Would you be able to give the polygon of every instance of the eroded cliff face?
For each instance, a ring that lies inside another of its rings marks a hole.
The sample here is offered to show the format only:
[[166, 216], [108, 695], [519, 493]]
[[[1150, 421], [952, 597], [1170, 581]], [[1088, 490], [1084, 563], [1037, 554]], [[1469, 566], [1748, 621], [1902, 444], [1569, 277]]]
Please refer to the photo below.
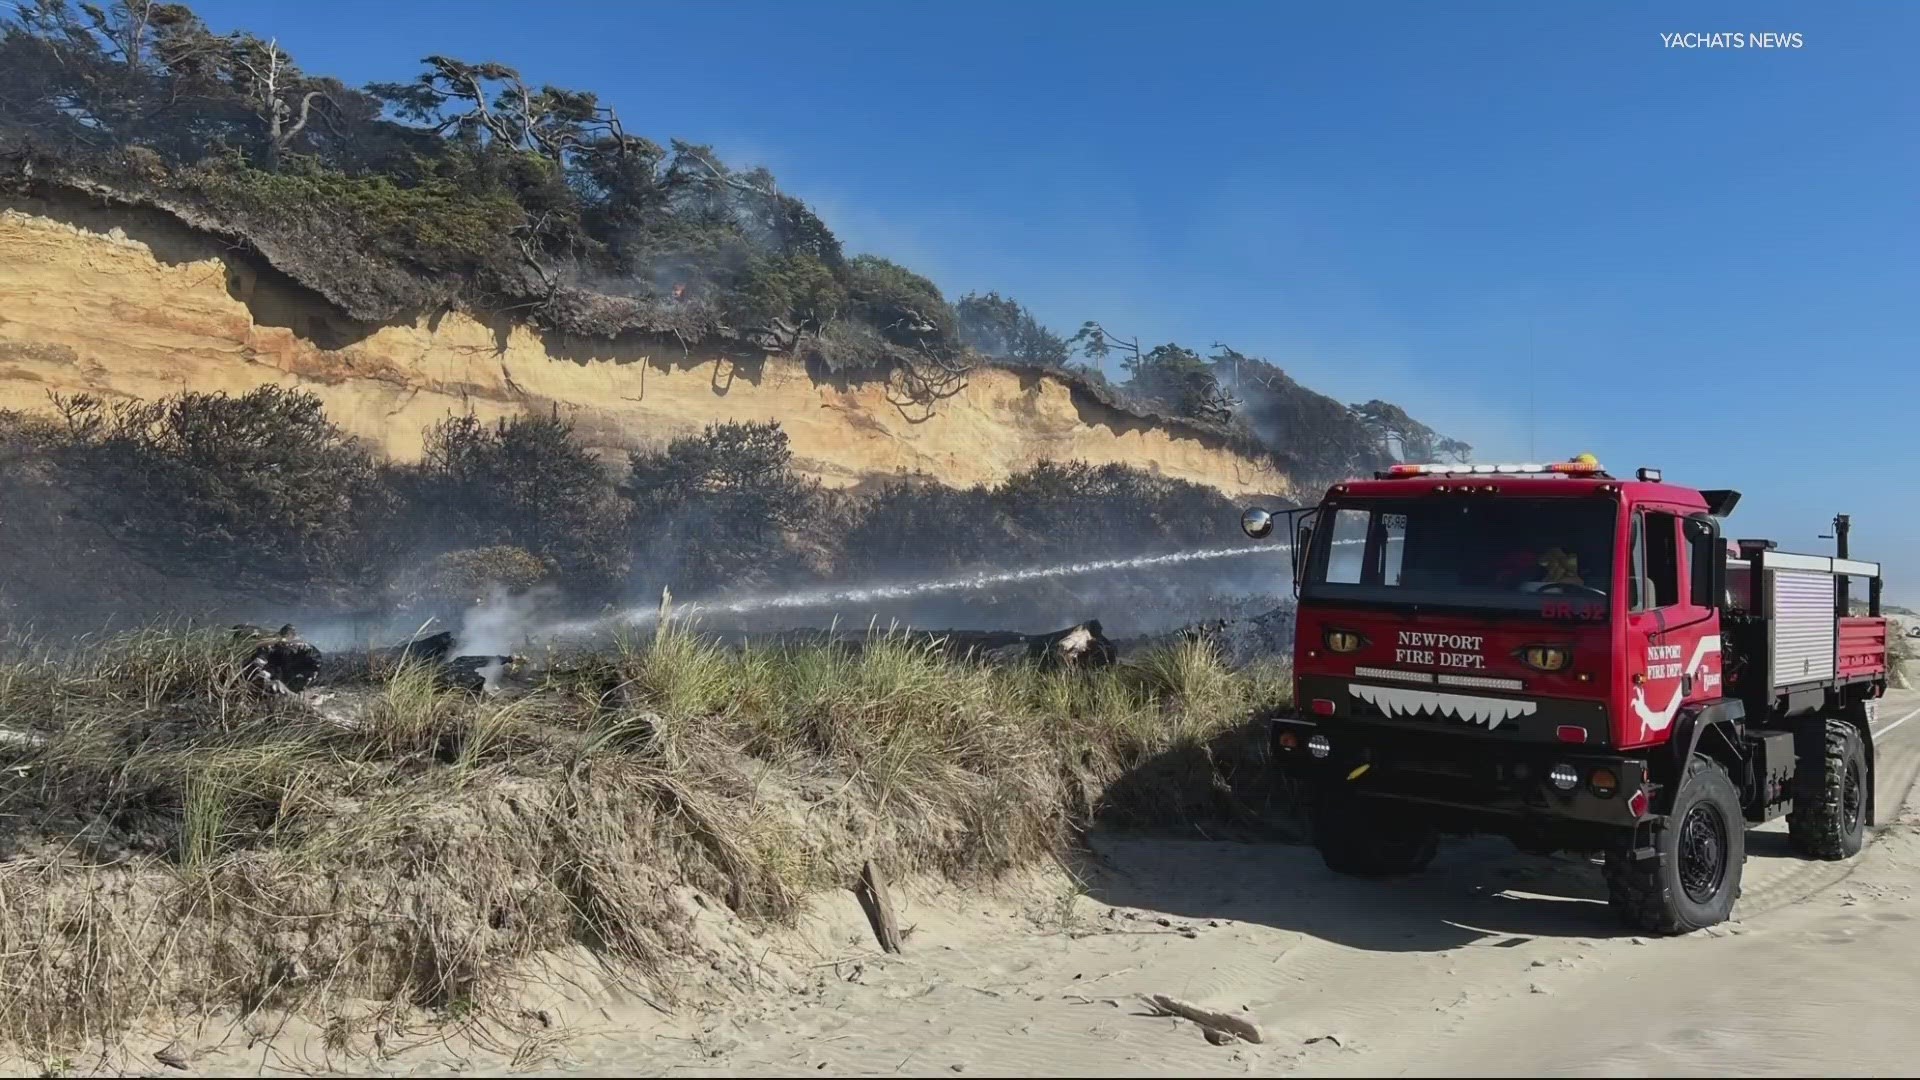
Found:
[[242, 392], [267, 384], [301, 388], [322, 399], [332, 420], [402, 461], [420, 457], [423, 429], [450, 415], [472, 413], [485, 420], [553, 406], [572, 417], [586, 442], [609, 453], [662, 442], [713, 422], [777, 420], [788, 434], [799, 468], [833, 486], [915, 471], [956, 486], [995, 481], [1044, 459], [1120, 463], [1214, 486], [1230, 494], [1287, 494], [1291, 485], [1272, 464], [1247, 457], [1220, 439], [1125, 414], [1054, 377], [996, 369], [977, 369], [958, 394], [927, 406], [880, 380], [815, 379], [799, 362], [774, 355], [752, 363], [643, 343], [582, 340], [531, 331], [503, 317], [485, 321], [456, 311], [393, 326], [358, 323], [269, 267], [159, 211], [92, 207], [17, 198], [0, 203], [0, 409], [49, 410], [48, 391], [149, 399], [184, 390]]

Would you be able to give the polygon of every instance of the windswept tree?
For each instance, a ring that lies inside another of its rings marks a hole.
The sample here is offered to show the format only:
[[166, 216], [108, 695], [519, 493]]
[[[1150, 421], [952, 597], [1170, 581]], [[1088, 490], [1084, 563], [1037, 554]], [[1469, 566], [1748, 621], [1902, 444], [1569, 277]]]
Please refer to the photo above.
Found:
[[851, 337], [864, 343], [849, 350], [857, 360], [883, 361], [889, 373], [889, 399], [911, 417], [925, 418], [940, 402], [964, 391], [974, 363], [959, 341], [957, 313], [932, 281], [887, 259], [864, 254], [848, 260], [846, 268], [849, 320], [868, 329]]
[[1096, 321], [1088, 320], [1068, 340], [1068, 348], [1075, 349], [1093, 361], [1100, 362], [1117, 353], [1121, 355], [1123, 367], [1137, 363], [1143, 354], [1137, 338], [1117, 338]]
[[424, 59], [425, 71], [409, 83], [373, 83], [368, 89], [385, 101], [402, 117], [458, 141], [490, 142], [499, 146], [539, 155], [563, 166], [576, 155], [609, 149], [619, 153], [632, 143], [612, 107], [602, 105], [595, 94], [545, 85], [534, 89], [513, 67], [493, 62], [472, 63], [434, 54]]
[[1068, 341], [1040, 323], [1026, 307], [994, 291], [984, 295], [969, 293], [956, 304], [957, 331], [962, 344], [988, 356], [1039, 366], [1064, 367], [1072, 354]]
[[1129, 375], [1124, 387], [1133, 395], [1175, 415], [1221, 423], [1229, 422], [1240, 402], [1222, 388], [1207, 360], [1194, 351], [1171, 342], [1142, 351], [1137, 339], [1118, 339], [1098, 323], [1089, 320], [1071, 340], [1088, 357], [1099, 360], [1118, 352], [1122, 368]]
[[703, 221], [711, 227], [735, 229], [759, 250], [776, 255], [805, 257], [838, 272], [846, 261], [837, 237], [801, 200], [780, 191], [772, 173], [762, 167], [739, 171], [727, 167], [709, 146], [674, 139], [671, 158], [663, 179], [671, 201], [690, 220]]
[[930, 280], [890, 260], [874, 255], [860, 255], [849, 261], [849, 292], [855, 313], [893, 343], [930, 352], [949, 352], [956, 342], [957, 317], [937, 286]]
[[728, 309], [731, 326], [752, 341], [780, 351], [794, 352], [805, 334], [817, 333], [845, 312], [849, 300], [847, 288], [826, 266], [814, 259], [798, 255], [756, 256], [749, 260], [730, 299]]
[[91, 153], [141, 147], [172, 161], [192, 161], [215, 146], [239, 151], [271, 172], [278, 169], [283, 154], [341, 136], [350, 120], [363, 126], [373, 113], [368, 96], [329, 78], [307, 75], [277, 43], [240, 31], [217, 36], [186, 5], [142, 0], [73, 4], [63, 0], [29, 0], [0, 22], [0, 132]]
[[1307, 388], [1268, 360], [1217, 345], [1212, 367], [1217, 378], [1226, 383], [1242, 401], [1235, 416], [1280, 457], [1297, 482], [1309, 485], [1366, 474], [1389, 460], [1376, 433], [1361, 422], [1347, 405]]
[[70, 150], [106, 149], [123, 145], [142, 128], [142, 119], [166, 104], [167, 92], [153, 42], [176, 19], [198, 24], [187, 9], [128, 0], [102, 6], [69, 4], [66, 0], [27, 0], [0, 9], [0, 131], [10, 138]]
[[399, 120], [443, 140], [512, 192], [527, 214], [516, 234], [524, 263], [552, 294], [565, 281], [554, 265], [567, 261], [599, 266], [595, 286], [614, 293], [663, 302], [712, 320], [719, 328], [766, 348], [795, 351], [803, 338], [846, 314], [847, 273], [838, 239], [804, 202], [782, 191], [766, 169], [732, 170], [707, 146], [675, 140], [668, 149], [626, 131], [617, 112], [590, 92], [528, 83], [516, 69], [496, 62], [476, 63], [438, 55], [425, 58], [423, 72], [410, 83], [377, 83], [371, 88]]
[[1355, 416], [1380, 440], [1383, 447], [1403, 461], [1431, 462], [1446, 458], [1459, 463], [1471, 459], [1472, 446], [1459, 440], [1442, 436], [1413, 418], [1401, 406], [1375, 399], [1350, 406]]
[[245, 102], [266, 129], [265, 166], [270, 171], [279, 171], [282, 156], [317, 115], [325, 116], [328, 109], [338, 109], [339, 86], [331, 81], [307, 77], [273, 39], [265, 42], [250, 36], [237, 34], [228, 39], [222, 74], [231, 90]]

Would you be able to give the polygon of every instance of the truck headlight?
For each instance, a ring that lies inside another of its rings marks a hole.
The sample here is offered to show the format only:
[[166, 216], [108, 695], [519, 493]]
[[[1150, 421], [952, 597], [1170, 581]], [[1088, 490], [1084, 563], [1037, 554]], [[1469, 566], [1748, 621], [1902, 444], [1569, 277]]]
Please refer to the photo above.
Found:
[[1516, 655], [1526, 666], [1542, 672], [1556, 672], [1564, 670], [1569, 666], [1571, 658], [1571, 650], [1564, 646], [1533, 645], [1522, 648]]

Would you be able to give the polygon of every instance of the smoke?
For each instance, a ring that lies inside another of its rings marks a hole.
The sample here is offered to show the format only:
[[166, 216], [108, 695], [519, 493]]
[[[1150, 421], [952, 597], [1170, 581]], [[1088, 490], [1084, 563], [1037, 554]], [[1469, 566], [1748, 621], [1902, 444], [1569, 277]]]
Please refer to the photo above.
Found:
[[1296, 484], [1315, 484], [1366, 473], [1385, 464], [1390, 458], [1374, 433], [1341, 402], [1306, 388], [1272, 363], [1252, 357], [1242, 357], [1238, 363], [1215, 362], [1210, 369], [1224, 388], [1242, 401], [1235, 415], [1262, 441], [1293, 464]]
[[530, 644], [542, 622], [551, 617], [551, 608], [558, 595], [551, 589], [539, 589], [517, 594], [495, 587], [486, 601], [467, 610], [455, 635], [456, 652], [462, 655], [513, 655], [516, 649]]

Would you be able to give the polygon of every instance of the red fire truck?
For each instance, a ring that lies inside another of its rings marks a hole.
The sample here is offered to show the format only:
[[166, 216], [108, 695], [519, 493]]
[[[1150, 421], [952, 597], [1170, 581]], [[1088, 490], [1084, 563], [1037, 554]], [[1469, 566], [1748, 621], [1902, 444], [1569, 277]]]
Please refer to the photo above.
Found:
[[[1665, 483], [1656, 469], [1618, 480], [1587, 455], [1560, 464], [1403, 465], [1330, 488], [1318, 506], [1289, 512], [1296, 587], [1295, 708], [1271, 722], [1273, 750], [1283, 769], [1313, 783], [1313, 838], [1329, 868], [1362, 876], [1415, 872], [1432, 860], [1440, 833], [1500, 832], [1527, 850], [1601, 854], [1612, 907], [1631, 927], [1657, 933], [1682, 933], [1726, 920], [1739, 894], [1747, 826], [1786, 814], [1793, 846], [1810, 859], [1846, 859], [1858, 851], [1874, 814], [1873, 716], [1888, 683], [1887, 621], [1880, 617], [1880, 566], [1846, 557], [1846, 517], [1835, 519], [1838, 557], [1788, 554], [1766, 540], [1725, 541], [1721, 526], [1740, 494]], [[1282, 516], [1254, 508], [1242, 526], [1255, 539], [1272, 534]], [[1869, 617], [1850, 615], [1849, 582], [1867, 578]]]

